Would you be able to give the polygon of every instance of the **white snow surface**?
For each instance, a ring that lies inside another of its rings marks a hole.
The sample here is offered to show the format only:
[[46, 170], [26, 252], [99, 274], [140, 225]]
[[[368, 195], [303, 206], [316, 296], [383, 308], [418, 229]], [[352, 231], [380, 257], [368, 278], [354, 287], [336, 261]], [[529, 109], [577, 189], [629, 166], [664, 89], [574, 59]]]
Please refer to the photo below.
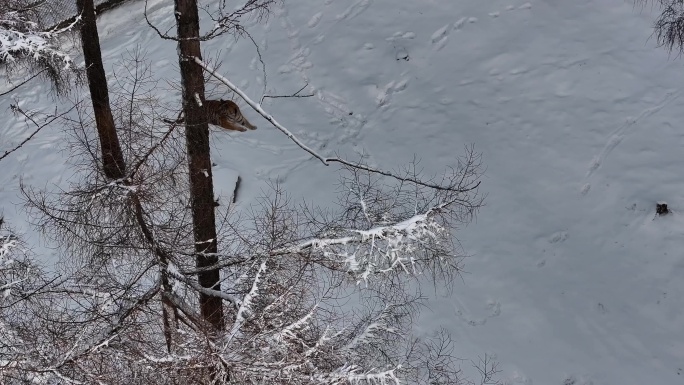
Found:
[[[684, 195], [684, 131], [680, 125], [684, 118], [684, 62], [655, 46], [651, 26], [656, 14], [649, 6], [642, 11], [627, 0], [423, 0], [288, 0], [264, 23], [249, 22], [248, 29], [261, 46], [268, 76], [267, 94], [290, 94], [308, 84], [303, 93], [316, 93], [314, 98], [266, 99], [263, 106], [313, 150], [332, 155], [336, 151], [353, 159], [365, 151], [373, 165], [389, 168], [404, 164], [417, 154], [427, 174], [439, 173], [471, 142], [483, 155], [486, 170], [481, 189], [489, 195], [476, 221], [457, 234], [469, 256], [462, 281], [457, 281], [452, 294], [437, 293], [415, 327], [419, 335], [445, 326], [454, 336], [456, 355], [468, 360], [491, 353], [500, 363], [500, 379], [507, 384], [610, 385], [678, 384], [684, 382]], [[230, 198], [237, 173], [243, 178], [239, 199], [244, 206], [272, 180], [280, 180], [291, 195], [323, 204], [329, 201], [337, 179], [333, 167], [325, 167], [239, 102], [258, 130], [239, 134], [212, 129], [214, 163], [217, 190]], [[0, 208], [9, 224], [21, 230], [48, 262], [53, 258], [20, 209], [19, 180], [38, 188], [55, 184], [65, 186], [72, 174], [60, 145], [64, 133], [52, 126], [0, 163]], [[156, 78], [176, 80], [179, 74], [175, 43], [159, 39], [142, 18], [142, 2], [136, 0], [101, 16], [99, 26], [107, 72], [137, 43], [147, 51]], [[264, 92], [260, 64], [251, 41], [227, 36], [203, 44], [205, 60], [219, 54], [223, 64], [220, 71], [258, 101]], [[53, 110], [57, 103], [48, 96], [49, 87], [35, 80], [0, 100], [0, 153], [18, 144], [30, 131], [8, 108], [16, 100], [25, 109]], [[172, 1], [151, 0], [149, 18], [164, 30], [174, 25]], [[657, 218], [654, 209], [657, 201], [667, 201], [673, 214]], [[178, 90], [159, 90], [168, 103], [180, 103]], [[219, 85], [212, 94], [216, 98], [228, 96], [227, 89]], [[463, 371], [474, 374], [469, 361], [465, 360]]]

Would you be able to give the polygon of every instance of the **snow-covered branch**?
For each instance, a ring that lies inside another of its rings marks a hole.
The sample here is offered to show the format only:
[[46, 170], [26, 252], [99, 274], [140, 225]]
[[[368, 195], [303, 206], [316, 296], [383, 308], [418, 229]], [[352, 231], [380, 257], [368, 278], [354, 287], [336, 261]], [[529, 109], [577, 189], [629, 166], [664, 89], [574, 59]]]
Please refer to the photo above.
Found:
[[10, 263], [7, 258], [12, 250], [18, 246], [18, 240], [12, 234], [8, 234], [0, 238], [0, 266], [6, 263]]
[[25, 18], [17, 11], [8, 11], [10, 12], [0, 13], [0, 63], [10, 63], [22, 58], [26, 58], [37, 61], [41, 59], [45, 59], [62, 62], [65, 69], [73, 66], [73, 61], [69, 54], [58, 48], [56, 44], [56, 40], [58, 36], [72, 29], [80, 20], [80, 15], [74, 22], [63, 28], [47, 31], [43, 31], [39, 30], [37, 24]]
[[[466, 223], [481, 201], [476, 198], [477, 157], [468, 158], [432, 184], [424, 181], [414, 167], [392, 173], [317, 153], [226, 79], [205, 67], [298, 145], [325, 164], [338, 161], [352, 177], [342, 175], [338, 210], [293, 204], [277, 185], [274, 196], [264, 196], [253, 209], [238, 213], [218, 205], [216, 242], [221, 248], [206, 254], [212, 265], [196, 264], [196, 241], [190, 214], [192, 195], [180, 178], [186, 177], [184, 152], [177, 150], [187, 145], [175, 131], [155, 128], [158, 107], [152, 99], [143, 103], [129, 94], [113, 104], [122, 127], [130, 131], [132, 166], [127, 177], [114, 181], [87, 173], [65, 191], [35, 194], [24, 191], [46, 233], [65, 253], [63, 263], [70, 285], [54, 285], [33, 297], [34, 287], [49, 280], [23, 280], [20, 269], [0, 279], [0, 290], [10, 285], [10, 301], [0, 301], [0, 341], [11, 341], [0, 349], [0, 382], [11, 375], [17, 377], [7, 385], [30, 383], [105, 384], [219, 384], [246, 383], [314, 385], [460, 384], [448, 357], [425, 366], [432, 358], [409, 333], [422, 299], [412, 289], [422, 281], [411, 278], [426, 272], [438, 279], [458, 274], [460, 260], [452, 238], [455, 223]], [[83, 134], [93, 123], [77, 109], [79, 120], [72, 123], [77, 136], [75, 144], [97, 170], [96, 143]], [[206, 322], [200, 304], [207, 297], [219, 298], [224, 319], [219, 329]], [[197, 274], [219, 268], [218, 285], [200, 283]], [[0, 260], [16, 251], [14, 242], [0, 242]]]
[[208, 65], [195, 56], [194, 61], [210, 74], [223, 83], [229, 88], [236, 93], [249, 105], [263, 117], [295, 143], [302, 149], [318, 159], [325, 165], [328, 166], [328, 160], [314, 151], [314, 150], [307, 146], [296, 137], [286, 128], [282, 125], [271, 115], [264, 110], [261, 105], [251, 100], [248, 95], [229, 80], [219, 74], [214, 70], [208, 67]]
[[436, 244], [448, 237], [449, 231], [440, 223], [435, 214], [448, 207], [451, 202], [436, 206], [402, 221], [395, 223], [373, 227], [367, 230], [349, 229], [340, 231], [345, 235], [330, 237], [321, 237], [310, 239], [293, 246], [280, 249], [272, 250], [271, 255], [293, 254], [309, 252], [320, 253], [325, 259], [335, 263], [343, 263], [347, 271], [359, 279], [366, 281], [372, 276], [379, 273], [389, 273], [398, 269], [409, 274], [421, 273], [416, 269], [417, 262], [413, 255], [418, 250]]
[[243, 298], [238, 309], [233, 325], [228, 335], [229, 342], [238, 332], [251, 312], [251, 308], [254, 300], [259, 293], [259, 289], [261, 277], [266, 270], [266, 263], [262, 262], [253, 280], [251, 289]]
[[331, 163], [339, 163], [345, 166], [393, 178], [403, 182], [409, 182], [426, 187], [438, 190], [465, 192], [471, 191], [477, 189], [481, 183], [477, 182], [467, 186], [446, 184], [444, 185], [428, 182], [409, 176], [402, 176], [392, 172], [336, 157], [327, 157], [310, 148], [299, 139], [288, 129], [280, 123], [259, 104], [254, 101], [243, 91], [227, 78], [217, 73], [215, 69], [210, 68], [207, 64], [197, 57], [192, 59], [206, 71], [238, 95], [251, 107], [264, 118], [302, 149], [310, 154], [327, 166]]
[[383, 337], [381, 334], [388, 333], [402, 337], [398, 330], [388, 324], [387, 319], [392, 316], [392, 312], [390, 308], [387, 308], [381, 312], [379, 316], [370, 320], [362, 331], [362, 332], [355, 335], [349, 343], [342, 348], [345, 351], [351, 351], [360, 345], [368, 344], [374, 341], [381, 341]]

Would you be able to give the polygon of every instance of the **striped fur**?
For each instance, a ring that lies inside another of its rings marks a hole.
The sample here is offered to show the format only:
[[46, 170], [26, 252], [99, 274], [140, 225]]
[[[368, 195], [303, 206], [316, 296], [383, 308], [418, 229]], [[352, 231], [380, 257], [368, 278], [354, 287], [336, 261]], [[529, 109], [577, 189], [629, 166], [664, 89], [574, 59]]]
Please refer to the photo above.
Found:
[[238, 106], [232, 100], [206, 100], [204, 104], [209, 124], [210, 123], [216, 125], [228, 130], [232, 130], [244, 132], [244, 131], [257, 129], [257, 127], [251, 124], [242, 114]]
[[[254, 130], [258, 128], [249, 122], [242, 114], [237, 104], [230, 100], [224, 100], [207, 100], [204, 102], [204, 106], [207, 117], [207, 122], [214, 125], [221, 127], [227, 130], [231, 130], [243, 132], [249, 130]], [[176, 124], [183, 123], [185, 119], [184, 117], [180, 117], [175, 121], [164, 119], [165, 122], [171, 124]]]

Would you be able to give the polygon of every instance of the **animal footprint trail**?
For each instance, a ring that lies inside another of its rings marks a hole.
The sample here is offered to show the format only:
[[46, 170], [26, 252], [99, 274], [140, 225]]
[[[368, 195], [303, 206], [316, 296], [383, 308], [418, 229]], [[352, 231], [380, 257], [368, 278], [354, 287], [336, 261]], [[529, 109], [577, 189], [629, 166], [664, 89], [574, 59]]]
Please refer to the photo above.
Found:
[[358, 16], [366, 10], [371, 4], [371, 0], [359, 0], [353, 4], [342, 13], [336, 16], [336, 20], [350, 20]]
[[491, 300], [487, 302], [486, 308], [488, 313], [485, 317], [478, 318], [469, 316], [467, 313], [469, 313], [467, 309], [461, 304], [458, 305], [455, 311], [457, 317], [463, 322], [470, 326], [480, 326], [485, 325], [488, 319], [494, 318], [500, 316], [501, 312], [501, 302]]
[[320, 104], [322, 104], [326, 113], [331, 117], [331, 122], [337, 125], [340, 130], [331, 135], [340, 143], [344, 143], [351, 139], [357, 138], [361, 130], [366, 125], [366, 120], [361, 114], [354, 114], [352, 110], [345, 99], [328, 91], [321, 91], [317, 93], [317, 98]]
[[339, 96], [327, 91], [319, 91], [318, 94], [318, 100], [326, 106], [326, 112], [333, 114], [338, 114], [341, 116], [345, 116], [352, 112], [349, 108], [345, 99]]
[[[276, 11], [279, 22], [290, 42], [290, 48], [293, 53], [287, 62], [277, 70], [281, 73], [298, 73], [303, 81], [309, 84], [309, 88], [316, 96], [316, 100], [330, 117], [330, 122], [341, 128], [327, 139], [318, 139], [319, 144], [325, 146], [329, 140], [335, 139], [340, 143], [356, 138], [368, 120], [360, 114], [354, 114], [345, 99], [327, 91], [322, 90], [311, 81], [309, 70], [314, 67], [314, 63], [309, 60], [310, 50], [309, 45], [319, 43], [323, 40], [325, 35], [322, 31], [318, 36], [306, 44], [302, 44], [299, 30], [290, 19], [286, 4], [282, 3]], [[360, 15], [372, 5], [372, 0], [357, 0], [343, 12], [337, 15], [332, 25], [326, 26], [326, 31], [344, 21], [350, 20]], [[324, 16], [324, 12], [318, 12], [309, 19], [307, 27], [316, 28]], [[414, 32], [406, 32], [400, 37], [410, 39], [416, 37]], [[406, 87], [407, 82], [397, 82], [398, 89], [393, 89], [392, 93]], [[332, 1], [326, 0], [325, 4], [330, 5]]]
[[317, 12], [319, 13], [314, 14], [308, 22], [307, 25], [308, 28], [312, 28], [316, 27], [319, 23], [323, 15], [323, 13], [321, 12]]
[[448, 32], [452, 25], [448, 24], [435, 31], [431, 37], [431, 42], [436, 50], [441, 50], [446, 44], [448, 37]]
[[386, 38], [385, 40], [389, 42], [405, 39], [406, 40], [410, 40], [415, 38], [416, 36], [415, 32], [410, 31], [406, 32], [400, 31], [394, 33], [391, 37]]
[[[606, 143], [600, 153], [594, 157], [589, 166], [585, 179], [590, 178], [602, 165], [610, 153], [624, 140], [628, 133], [629, 129], [642, 120], [651, 116], [660, 111], [680, 96], [680, 91], [668, 93], [663, 99], [653, 107], [644, 110], [635, 118], [628, 118], [627, 121], [612, 132], [607, 139]], [[585, 184], [582, 188], [582, 195], [586, 194], [589, 190], [589, 186]]]
[[548, 239], [548, 242], [552, 244], [559, 243], [563, 242], [569, 238], [569, 236], [568, 232], [564, 231], [560, 231], [555, 233]]
[[[461, 17], [454, 22], [453, 25], [452, 30], [457, 31], [461, 30], [467, 24], [473, 24], [479, 22], [479, 18], [470, 16], [472, 17]], [[510, 5], [506, 7], [506, 10], [509, 11], [531, 9], [532, 4], [528, 2], [518, 6]], [[502, 12], [494, 10], [490, 12], [489, 11], [488, 16], [492, 19], [496, 19], [502, 16]], [[442, 29], [439, 29], [433, 34], [432, 39], [432, 43], [436, 44], [435, 38]], [[443, 31], [445, 32], [443, 38], [444, 40], [448, 35], [448, 31]]]
[[[450, 31], [458, 31], [462, 29], [466, 23], [471, 24], [478, 22], [478, 18], [474, 17], [461, 17], [452, 24], [448, 24], [443, 26], [434, 32], [431, 36], [430, 41], [434, 49], [438, 51], [445, 47], [447, 43]], [[490, 16], [495, 17], [499, 16], [499, 12], [490, 13]]]
[[393, 81], [389, 83], [383, 87], [379, 87], [379, 91], [376, 97], [376, 103], [378, 107], [387, 107], [391, 98], [393, 94], [400, 92], [406, 89], [408, 85], [408, 79], [404, 79], [400, 81]]
[[455, 22], [453, 28], [455, 30], [460, 30], [464, 25], [468, 19], [466, 17], [462, 17]]
[[274, 180], [280, 183], [285, 182], [292, 173], [301, 169], [311, 158], [307, 156], [297, 158], [271, 166], [264, 166], [256, 168], [255, 171], [256, 176], [265, 180]]

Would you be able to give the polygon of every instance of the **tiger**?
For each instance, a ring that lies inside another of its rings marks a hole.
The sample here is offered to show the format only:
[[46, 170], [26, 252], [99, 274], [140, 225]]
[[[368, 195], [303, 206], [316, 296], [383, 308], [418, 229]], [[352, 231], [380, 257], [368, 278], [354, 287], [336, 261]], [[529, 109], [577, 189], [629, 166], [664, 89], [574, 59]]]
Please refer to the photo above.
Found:
[[[250, 123], [242, 114], [237, 104], [230, 100], [207, 100], [203, 103], [208, 123], [230, 130], [244, 132], [248, 130], [256, 130], [258, 127]], [[164, 122], [171, 124], [179, 124], [184, 122], [185, 118], [180, 116], [175, 122], [164, 118]]]

